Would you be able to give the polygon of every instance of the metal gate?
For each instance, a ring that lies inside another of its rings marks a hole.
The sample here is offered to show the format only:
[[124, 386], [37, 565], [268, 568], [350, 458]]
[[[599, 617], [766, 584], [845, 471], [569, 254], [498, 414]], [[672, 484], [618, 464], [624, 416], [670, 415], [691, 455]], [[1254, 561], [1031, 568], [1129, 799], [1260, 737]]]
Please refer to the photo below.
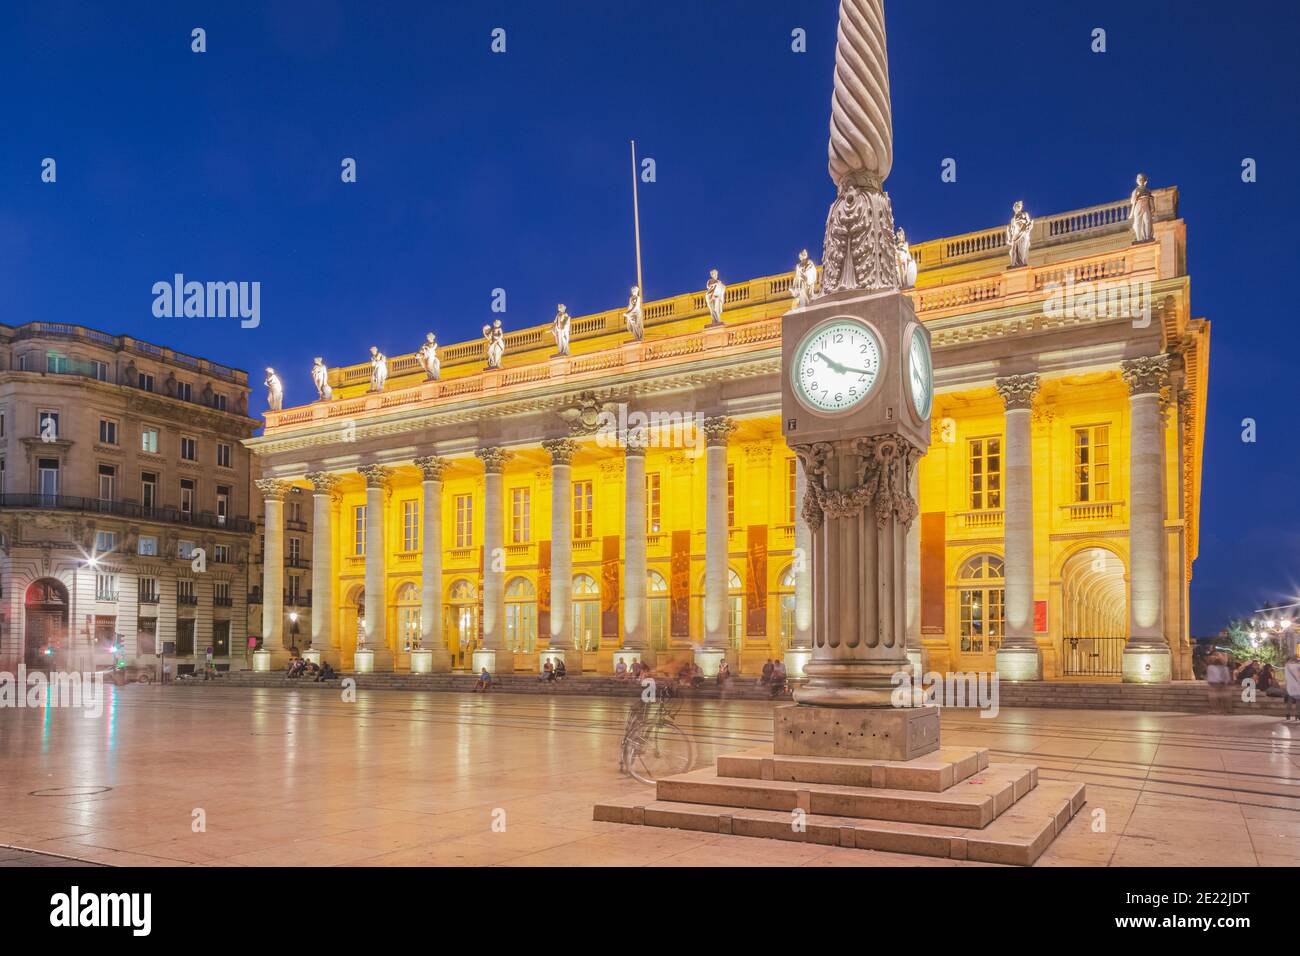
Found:
[[1064, 638], [1063, 643], [1062, 675], [1069, 677], [1095, 677], [1122, 676], [1122, 656], [1126, 638]]

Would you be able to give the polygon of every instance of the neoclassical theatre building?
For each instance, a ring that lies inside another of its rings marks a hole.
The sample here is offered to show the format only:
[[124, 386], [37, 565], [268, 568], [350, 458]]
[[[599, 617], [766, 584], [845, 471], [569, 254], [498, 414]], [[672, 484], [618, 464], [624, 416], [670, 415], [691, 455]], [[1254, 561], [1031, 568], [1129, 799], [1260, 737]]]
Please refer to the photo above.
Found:
[[[489, 665], [500, 671], [535, 671], [545, 656], [564, 655], [569, 671], [610, 672], [620, 656], [686, 659], [701, 648], [724, 649], [734, 671], [753, 673], [779, 654], [801, 668], [811, 623], [800, 466], [782, 438], [780, 415], [781, 316], [791, 307], [792, 274], [729, 283], [719, 324], [701, 291], [644, 303], [644, 339], [630, 336], [622, 309], [571, 319], [571, 354], [559, 355], [550, 323], [507, 331], [500, 367], [490, 368], [487, 339], [440, 347], [437, 379], [414, 352], [387, 360], [388, 381], [373, 384], [371, 362], [328, 371], [332, 397], [266, 414], [264, 434], [245, 442], [260, 458], [265, 509], [264, 667], [280, 664], [286, 643], [282, 508], [295, 488], [312, 497], [310, 646], [346, 668], [441, 670]], [[1039, 218], [1032, 223], [1027, 265], [1012, 266], [1006, 226], [913, 245], [915, 310], [932, 332], [936, 390], [932, 445], [919, 470], [920, 517], [910, 534], [909, 645], [929, 670], [992, 671], [1001, 645], [1038, 645], [1044, 678], [1107, 677], [1153, 682], [1191, 676], [1187, 593], [1196, 549], [1210, 323], [1193, 316], [1177, 190], [1155, 189], [1152, 239], [1136, 242], [1129, 199]]]

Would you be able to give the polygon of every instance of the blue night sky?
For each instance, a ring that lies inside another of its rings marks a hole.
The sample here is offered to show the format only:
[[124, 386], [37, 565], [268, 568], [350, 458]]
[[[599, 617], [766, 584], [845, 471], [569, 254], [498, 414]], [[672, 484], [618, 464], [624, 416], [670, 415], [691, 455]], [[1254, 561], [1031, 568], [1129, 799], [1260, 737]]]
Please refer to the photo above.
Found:
[[[576, 315], [622, 306], [633, 278], [628, 139], [657, 162], [658, 182], [641, 187], [644, 264], [648, 298], [701, 288], [711, 266], [732, 281], [789, 269], [800, 246], [818, 252], [832, 188], [824, 165], [837, 3], [832, 0], [620, 0], [613, 2], [103, 2], [6, 0], [0, 14], [0, 322], [63, 321], [134, 335], [242, 368], [284, 370], [289, 405], [309, 399], [312, 355], [338, 365], [361, 361], [372, 343], [391, 354], [413, 350], [430, 327], [447, 343], [477, 336], [496, 286], [508, 290], [507, 329], [548, 321], [558, 300]], [[1263, 601], [1299, 598], [1292, 302], [1278, 281], [1291, 278], [1297, 204], [1297, 14], [1294, 2], [1182, 0], [1000, 0], [889, 0], [896, 164], [889, 185], [897, 217], [914, 242], [1003, 223], [1017, 197], [1037, 216], [1125, 197], [1139, 169], [1157, 186], [1178, 184], [1188, 229], [1194, 313], [1213, 321], [1201, 547], [1193, 582], [1193, 634], [1209, 633]], [[178, 271], [195, 280], [260, 280], [262, 326], [243, 331], [235, 320], [154, 319], [151, 286]], [[1240, 182], [1242, 158], [1258, 160], [1259, 183]], [[341, 158], [357, 159], [358, 183], [340, 182]], [[1092, 28], [1107, 29], [1108, 53], [1090, 53]], [[941, 159], [958, 160], [958, 183], [940, 182]], [[190, 52], [190, 30], [207, 29], [208, 53]], [[58, 183], [39, 182], [45, 156], [58, 160]], [[507, 54], [489, 52], [492, 28], [507, 30]], [[790, 52], [793, 28], [807, 29], [808, 53]], [[1258, 443], [1241, 442], [1242, 418], [1258, 421]], [[259, 373], [253, 411], [263, 408]]]

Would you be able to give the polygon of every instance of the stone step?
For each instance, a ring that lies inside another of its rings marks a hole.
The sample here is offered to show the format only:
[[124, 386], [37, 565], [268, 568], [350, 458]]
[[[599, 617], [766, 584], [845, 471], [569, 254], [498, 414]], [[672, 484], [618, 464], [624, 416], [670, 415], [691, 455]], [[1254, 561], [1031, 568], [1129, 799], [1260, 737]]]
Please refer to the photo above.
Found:
[[875, 788], [721, 776], [714, 767], [658, 780], [656, 798], [666, 802], [789, 812], [798, 809], [811, 814], [979, 829], [987, 826], [1037, 785], [1037, 768], [1015, 764], [990, 764], [987, 769], [958, 783], [940, 793], [884, 788]]
[[662, 827], [963, 860], [1021, 866], [1031, 866], [1086, 801], [1085, 785], [1060, 781], [1044, 781], [1009, 809], [981, 829], [885, 820], [864, 820], [832, 814], [807, 813], [798, 819], [790, 811], [711, 807], [660, 800], [640, 804], [635, 798], [596, 806], [594, 820], [614, 823]]
[[736, 778], [836, 785], [864, 788], [891, 789], [940, 793], [989, 766], [988, 750], [984, 748], [943, 748], [923, 757], [904, 762], [845, 758], [777, 755], [768, 747], [724, 755], [717, 758], [718, 776]]

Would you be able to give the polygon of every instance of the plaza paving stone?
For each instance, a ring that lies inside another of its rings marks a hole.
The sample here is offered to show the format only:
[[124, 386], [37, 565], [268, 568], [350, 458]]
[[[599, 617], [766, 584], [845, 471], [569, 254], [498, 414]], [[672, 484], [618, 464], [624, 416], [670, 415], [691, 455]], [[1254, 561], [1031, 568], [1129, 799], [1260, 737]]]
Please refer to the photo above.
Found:
[[[617, 771], [617, 750], [629, 702], [615, 698], [360, 691], [355, 702], [315, 690], [224, 687], [184, 688], [135, 685], [110, 689], [103, 713], [93, 718], [70, 708], [0, 710], [0, 866], [105, 864], [139, 866], [971, 866], [979, 864], [713, 834], [631, 827], [592, 821], [594, 804], [653, 792]], [[988, 746], [994, 760], [1035, 761], [1042, 779], [1085, 782], [1089, 801], [1037, 863], [1041, 866], [1300, 866], [1300, 727], [1271, 716], [1221, 716], [1178, 713], [1005, 709], [993, 720], [968, 710], [943, 712], [944, 744]], [[753, 700], [693, 700], [680, 718], [697, 743], [697, 766], [711, 765], [717, 755], [771, 743], [772, 703]], [[201, 809], [206, 828], [194, 833], [194, 811]], [[1104, 829], [1094, 830], [1097, 810], [1104, 811]]]

